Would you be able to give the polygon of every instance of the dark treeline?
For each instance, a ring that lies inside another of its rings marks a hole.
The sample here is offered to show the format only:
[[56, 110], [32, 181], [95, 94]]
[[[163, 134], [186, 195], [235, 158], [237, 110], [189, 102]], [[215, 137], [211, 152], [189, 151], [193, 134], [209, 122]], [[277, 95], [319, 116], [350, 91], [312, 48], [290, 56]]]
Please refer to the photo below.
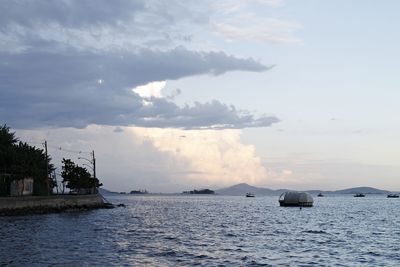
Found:
[[208, 189], [204, 189], [198, 190], [195, 189], [191, 191], [184, 191], [183, 194], [213, 194], [216, 193], [212, 190]]
[[66, 183], [66, 187], [73, 191], [77, 193], [81, 192], [88, 193], [95, 193], [98, 187], [102, 185], [97, 178], [91, 176], [87, 169], [83, 167], [77, 165], [69, 159], [63, 159], [62, 175], [63, 179], [63, 183]]
[[48, 178], [50, 174], [54, 169], [54, 166], [50, 163], [51, 160], [48, 156], [47, 160], [43, 149], [38, 148], [21, 141], [16, 137], [14, 132], [10, 132], [10, 128], [5, 125], [0, 127], [0, 195], [4, 196], [9, 194], [10, 188], [10, 183], [14, 180], [21, 180], [28, 177], [34, 179], [33, 194], [36, 195], [47, 195], [50, 190], [55, 186], [53, 180]]
[[[0, 196], [6, 196], [10, 195], [10, 188], [13, 181], [29, 178], [33, 178], [33, 195], [47, 195], [53, 193], [53, 188], [57, 186], [51, 175], [54, 170], [54, 166], [51, 162], [51, 158], [46, 155], [44, 150], [21, 141], [16, 137], [14, 132], [11, 132], [9, 127], [4, 125], [0, 127]], [[62, 176], [62, 193], [64, 193], [64, 187], [68, 188], [72, 193], [93, 193], [97, 192], [97, 188], [101, 185], [98, 179], [91, 176], [87, 169], [77, 165], [69, 159], [63, 159]]]

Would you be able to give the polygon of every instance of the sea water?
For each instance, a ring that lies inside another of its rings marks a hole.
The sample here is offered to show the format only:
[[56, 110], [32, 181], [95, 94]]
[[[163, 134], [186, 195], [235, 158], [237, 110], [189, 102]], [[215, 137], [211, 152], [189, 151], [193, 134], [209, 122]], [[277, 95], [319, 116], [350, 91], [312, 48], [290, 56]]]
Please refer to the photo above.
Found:
[[314, 197], [314, 207], [301, 209], [280, 207], [277, 196], [247, 198], [243, 197], [209, 196], [120, 195], [107, 197], [112, 203], [123, 203], [127, 206], [110, 210], [98, 210], [41, 215], [10, 217], [0, 217], [0, 266], [7, 266], [220, 266], [400, 266], [400, 199], [388, 199], [383, 195], [360, 198], [349, 196], [328, 196], [321, 198]]

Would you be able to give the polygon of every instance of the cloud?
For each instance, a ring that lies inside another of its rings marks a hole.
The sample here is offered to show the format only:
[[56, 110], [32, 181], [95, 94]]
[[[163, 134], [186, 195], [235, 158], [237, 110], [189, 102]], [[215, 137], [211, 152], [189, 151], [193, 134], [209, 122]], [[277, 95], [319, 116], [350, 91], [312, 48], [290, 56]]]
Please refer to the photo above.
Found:
[[188, 131], [184, 131], [177, 129], [158, 129], [132, 128], [136, 135], [146, 138], [161, 152], [168, 153], [173, 158], [177, 160], [181, 159], [185, 161], [187, 170], [183, 175], [181, 183], [190, 184], [200, 186], [210, 186], [214, 187], [229, 186], [233, 184], [244, 182], [252, 184], [265, 184], [268, 178], [266, 169], [262, 166], [260, 158], [256, 155], [254, 146], [241, 143], [241, 130], [235, 130], [216, 131], [210, 130], [200, 131], [194, 130]]
[[261, 17], [253, 13], [248, 13], [244, 14], [241, 14], [226, 20], [214, 22], [213, 24], [214, 30], [229, 40], [238, 40], [253, 41], [278, 44], [297, 43], [301, 42], [300, 38], [294, 36], [294, 31], [300, 28], [300, 25], [296, 23], [285, 21], [273, 18]]
[[151, 82], [145, 85], [137, 86], [132, 90], [140, 96], [144, 98], [159, 97], [157, 98], [162, 97], [161, 91], [166, 85], [166, 81], [158, 81], [154, 82]]
[[[0, 1], [0, 95], [0, 121], [5, 121], [19, 128], [44, 127], [71, 127], [82, 128], [92, 124], [119, 126], [176, 127], [188, 129], [214, 129], [256, 127], [266, 127], [278, 121], [277, 117], [265, 116], [259, 117], [213, 99], [205, 103], [196, 103], [179, 106], [173, 102], [174, 96], [161, 97], [155, 95], [157, 88], [149, 95], [143, 95], [141, 89], [133, 93], [132, 88], [145, 85], [152, 82], [173, 80], [195, 75], [219, 75], [231, 71], [248, 71], [259, 72], [267, 70], [269, 67], [251, 58], [240, 58], [217, 51], [196, 51], [177, 45], [180, 41], [180, 29], [186, 29], [185, 25], [200, 25], [208, 23], [208, 14], [193, 1], [183, 4], [176, 0], [167, 4], [163, 1], [122, 1], [63, 0], [55, 2], [25, 0], [27, 1]], [[154, 45], [148, 43], [161, 39], [165, 41]]]
[[119, 127], [115, 127], [113, 131], [116, 133], [120, 133], [124, 131], [123, 128], [122, 128], [118, 126]]
[[26, 26], [30, 26], [34, 23], [41, 24], [53, 23], [55, 22], [66, 27], [78, 28], [83, 26], [87, 26], [105, 24], [117, 25], [119, 21], [130, 19], [139, 11], [143, 11], [145, 7], [144, 1], [135, 1], [115, 0], [112, 2], [105, 0], [86, 0], [72, 1], [68, 0], [52, 1], [39, 1], [25, 0], [23, 1], [5, 1], [1, 3], [0, 21], [2, 25], [13, 23]]
[[255, 4], [262, 5], [277, 7], [282, 5], [284, 1], [282, 0], [223, 0], [225, 1], [220, 1], [216, 2], [213, 4], [214, 8], [221, 12], [225, 14], [235, 13], [247, 8]]
[[[296, 30], [301, 28], [300, 24], [282, 19], [272, 17], [265, 14], [265, 6], [268, 7], [277, 7], [282, 6], [284, 1], [280, 0], [227, 0], [214, 4], [214, 9], [223, 15], [215, 15], [210, 21], [210, 25], [215, 32], [227, 39], [231, 41], [236, 41], [257, 42], [277, 44], [284, 44], [301, 43], [301, 39], [295, 35]], [[264, 10], [263, 12], [259, 10]]]
[[160, 48], [173, 47], [177, 44], [189, 44], [192, 34], [190, 29], [199, 25], [207, 25], [209, 14], [205, 5], [196, 4], [196, 1], [187, 1], [171, 0], [167, 2], [159, 0], [137, 0], [133, 1], [121, 0], [112, 1], [102, 0], [97, 1], [91, 0], [84, 0], [36, 1], [28, 0], [20, 1], [0, 1], [0, 39], [4, 45], [0, 49], [22, 50], [36, 47], [31, 42], [57, 42], [58, 45], [77, 48], [92, 48], [106, 50], [112, 50], [116, 48], [156, 47]]
[[131, 125], [153, 127], [214, 128], [235, 128], [268, 126], [279, 120], [274, 117], [263, 117], [258, 118], [215, 100], [208, 103], [197, 103], [180, 107], [165, 98], [151, 98], [152, 105], [144, 105], [142, 97], [129, 89], [153, 81], [182, 78], [188, 76], [208, 73], [216, 75], [233, 70], [263, 71], [266, 67], [251, 59], [240, 59], [221, 53], [194, 52], [181, 48], [168, 51], [143, 50], [133, 54], [128, 52], [110, 53], [96, 53], [85, 51], [70, 50], [56, 53], [40, 51], [33, 51], [18, 53], [0, 53], [0, 104], [0, 120], [11, 122], [14, 127], [39, 127], [43, 126], [64, 127], [85, 127], [90, 124], [117, 125]]
[[[254, 12], [254, 10], [263, 10], [264, 6], [276, 8], [283, 5], [284, 0], [227, 0], [218, 2], [207, 0], [201, 2], [192, 0], [185, 1], [171, 0], [167, 2], [160, 0], [137, 0], [133, 1], [119, 0], [113, 1], [101, 0], [97, 1], [87, 0], [34, 1], [30, 0], [20, 1], [0, 1], [0, 40], [3, 44], [0, 49], [22, 50], [36, 47], [32, 43], [56, 42], [61, 46], [110, 50], [117, 48], [125, 48], [134, 49], [138, 47], [157, 48], [172, 48], [178, 45], [187, 45], [193, 47], [202, 47], [204, 43], [204, 34], [209, 35], [210, 28], [229, 40], [238, 40], [257, 41], [277, 43], [298, 43], [300, 39], [294, 36], [294, 32], [299, 28], [298, 24], [281, 19], [270, 17], [264, 13]], [[196, 38], [198, 34], [202, 39]]]
[[[85, 163], [77, 158], [88, 151], [95, 150], [97, 166], [97, 174], [106, 188], [119, 191], [127, 191], [140, 188], [145, 188], [153, 192], [177, 192], [190, 189], [207, 187], [215, 188], [232, 185], [236, 183], [244, 182], [256, 185], [265, 185], [268, 180], [269, 171], [262, 165], [253, 145], [241, 143], [241, 130], [227, 130], [223, 131], [205, 130], [195, 130], [185, 131], [178, 129], [169, 129], [133, 127], [120, 127], [124, 130], [116, 135], [113, 127], [92, 125], [84, 129], [65, 128], [45, 130], [18, 130], [17, 134], [22, 140], [40, 142], [46, 138], [48, 142], [49, 152], [59, 172], [62, 158], [70, 158], [80, 164]], [[82, 151], [81, 154], [68, 151]]]

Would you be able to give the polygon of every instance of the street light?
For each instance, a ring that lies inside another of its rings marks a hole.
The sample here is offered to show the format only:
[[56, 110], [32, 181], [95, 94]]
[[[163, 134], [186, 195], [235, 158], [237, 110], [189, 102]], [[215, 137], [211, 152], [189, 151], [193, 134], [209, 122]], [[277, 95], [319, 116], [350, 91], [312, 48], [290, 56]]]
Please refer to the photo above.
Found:
[[82, 157], [78, 157], [78, 159], [83, 159], [89, 162], [89, 163], [93, 164], [93, 162], [89, 159]]
[[[82, 159], [88, 161], [91, 165], [92, 163], [92, 167], [88, 166], [92, 169], [93, 173], [93, 177], [96, 178], [96, 161], [94, 151], [93, 149], [92, 154], [92, 160], [88, 159], [84, 157], [78, 157], [78, 159]], [[89, 165], [86, 164], [82, 164], [87, 166]]]

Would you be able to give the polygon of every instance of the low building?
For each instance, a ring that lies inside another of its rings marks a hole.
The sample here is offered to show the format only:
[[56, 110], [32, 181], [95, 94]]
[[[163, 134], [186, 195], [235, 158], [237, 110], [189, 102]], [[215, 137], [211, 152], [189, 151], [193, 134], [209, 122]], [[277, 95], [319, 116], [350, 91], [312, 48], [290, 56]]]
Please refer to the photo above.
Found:
[[23, 178], [25, 179], [17, 180], [13, 180], [10, 185], [10, 196], [25, 196], [32, 195], [33, 193], [33, 186], [34, 180], [31, 178]]

